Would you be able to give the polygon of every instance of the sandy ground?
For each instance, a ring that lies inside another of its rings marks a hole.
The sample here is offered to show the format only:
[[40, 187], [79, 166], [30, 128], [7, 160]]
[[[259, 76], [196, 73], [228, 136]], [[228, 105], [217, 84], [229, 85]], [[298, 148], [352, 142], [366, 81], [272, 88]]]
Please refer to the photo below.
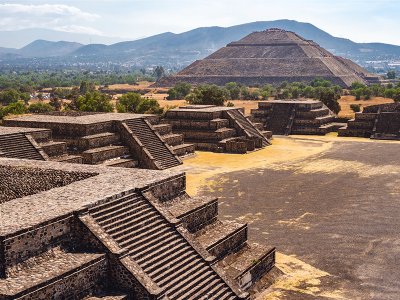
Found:
[[365, 107], [373, 105], [389, 103], [394, 103], [393, 99], [391, 99], [380, 97], [376, 97], [372, 98], [369, 100], [355, 100], [355, 96], [342, 96], [340, 100], [339, 101], [340, 107], [341, 105], [341, 110], [339, 113], [339, 117], [354, 118], [355, 113], [351, 110], [350, 105], [353, 104], [360, 104], [361, 106], [361, 111], [363, 107]]
[[400, 239], [398, 235], [400, 227], [400, 187], [400, 142], [378, 141], [359, 138], [341, 138], [330, 135], [325, 137], [313, 136], [277, 137], [273, 140], [273, 145], [265, 149], [244, 155], [198, 152], [194, 158], [186, 159], [180, 169], [187, 173], [187, 191], [191, 196], [200, 195], [220, 198], [220, 219], [248, 222], [250, 227], [249, 236], [250, 241], [278, 247], [277, 266], [283, 273], [265, 293], [260, 295], [258, 299], [398, 299], [400, 270], [397, 266], [400, 250]]

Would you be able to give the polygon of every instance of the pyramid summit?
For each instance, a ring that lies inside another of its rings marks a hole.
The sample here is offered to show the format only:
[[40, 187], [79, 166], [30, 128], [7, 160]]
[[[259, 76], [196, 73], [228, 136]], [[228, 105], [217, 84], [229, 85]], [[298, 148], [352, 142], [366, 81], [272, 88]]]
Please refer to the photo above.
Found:
[[263, 31], [252, 33], [238, 41], [230, 43], [204, 59], [196, 61], [175, 75], [161, 80], [159, 84], [165, 86], [171, 86], [178, 82], [187, 82], [193, 84], [211, 84], [224, 85], [229, 82], [235, 82], [250, 86], [257, 86], [267, 84], [279, 84], [285, 81], [290, 82], [310, 82], [316, 78], [322, 78], [344, 87], [349, 87], [354, 81], [366, 84], [379, 81], [378, 77], [369, 73], [357, 64], [347, 59], [335, 56], [312, 41], [305, 39], [293, 32], [274, 28]]

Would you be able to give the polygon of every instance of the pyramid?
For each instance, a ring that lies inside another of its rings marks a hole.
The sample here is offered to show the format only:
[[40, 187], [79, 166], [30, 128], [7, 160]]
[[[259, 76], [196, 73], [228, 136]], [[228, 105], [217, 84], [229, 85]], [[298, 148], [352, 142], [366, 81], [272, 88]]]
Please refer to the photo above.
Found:
[[285, 81], [290, 82], [303, 82], [308, 83], [317, 78], [327, 79], [343, 87], [349, 87], [354, 81], [366, 84], [379, 81], [378, 77], [371, 74], [350, 60], [335, 56], [312, 41], [305, 39], [293, 32], [277, 29], [269, 29], [264, 31], [252, 33], [240, 40], [229, 44], [204, 59], [196, 61], [175, 75], [161, 80], [158, 85], [165, 86], [171, 86], [178, 82], [187, 82], [193, 84], [211, 84], [224, 85], [229, 82], [235, 82], [250, 86], [259, 86], [267, 84], [279, 84]]

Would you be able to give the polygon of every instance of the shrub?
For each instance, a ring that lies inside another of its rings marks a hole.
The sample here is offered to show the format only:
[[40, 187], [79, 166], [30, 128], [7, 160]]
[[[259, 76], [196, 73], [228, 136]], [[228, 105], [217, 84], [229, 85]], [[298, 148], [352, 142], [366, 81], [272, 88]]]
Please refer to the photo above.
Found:
[[185, 99], [191, 104], [208, 105], [212, 105], [223, 106], [224, 102], [226, 99], [227, 95], [225, 90], [215, 85], [200, 85], [193, 90]]
[[54, 108], [50, 104], [41, 102], [36, 102], [38, 103], [34, 103], [28, 106], [28, 112], [33, 113], [43, 113], [47, 112], [54, 111]]
[[191, 89], [192, 88], [190, 84], [186, 83], [177, 83], [174, 87], [168, 90], [168, 93], [167, 100], [179, 100], [183, 99], [190, 93]]
[[84, 95], [86, 96], [80, 96], [76, 99], [74, 104], [75, 104], [76, 109], [81, 111], [100, 112], [112, 112], [114, 108], [111, 102], [111, 96], [107, 94], [100, 93], [99, 91], [95, 91], [93, 92], [89, 92]]
[[361, 106], [358, 104], [351, 104], [350, 107], [353, 111], [354, 112], [360, 112], [361, 110]]

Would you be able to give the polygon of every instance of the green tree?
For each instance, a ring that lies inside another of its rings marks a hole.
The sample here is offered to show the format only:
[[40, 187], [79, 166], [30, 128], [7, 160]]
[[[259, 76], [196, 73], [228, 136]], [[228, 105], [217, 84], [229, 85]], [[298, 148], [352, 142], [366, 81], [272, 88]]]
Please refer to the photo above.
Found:
[[190, 84], [186, 83], [177, 83], [174, 87], [168, 90], [168, 93], [167, 100], [180, 100], [185, 98], [190, 92], [192, 87]]
[[353, 111], [354, 112], [360, 112], [361, 108], [360, 104], [351, 104], [350, 107]]
[[338, 102], [338, 99], [340, 99], [340, 95], [336, 93], [335, 92], [333, 89], [329, 88], [323, 88], [320, 95], [319, 100], [322, 102], [330, 109], [335, 113], [337, 114], [340, 112], [341, 108]]
[[111, 102], [111, 96], [107, 94], [100, 93], [99, 91], [95, 91], [93, 92], [89, 92], [84, 95], [85, 96], [80, 96], [76, 99], [75, 103], [77, 110], [83, 111], [100, 112], [112, 112], [113, 110], [113, 106]]
[[5, 113], [6, 115], [10, 114], [17, 115], [23, 114], [27, 111], [25, 103], [22, 101], [19, 101], [11, 103], [5, 107]]
[[155, 114], [162, 114], [163, 110], [160, 106], [157, 100], [153, 99], [142, 99], [142, 100], [138, 105], [136, 111], [136, 113], [140, 113]]
[[186, 98], [189, 103], [191, 104], [208, 105], [212, 105], [223, 106], [225, 100], [227, 96], [225, 90], [215, 85], [200, 85], [193, 90]]
[[117, 107], [116, 107], [118, 112], [122, 113], [131, 112], [137, 112], [136, 109], [139, 104], [142, 100], [141, 95], [137, 93], [130, 92], [126, 94], [125, 94], [118, 98]]
[[8, 104], [16, 102], [24, 99], [21, 99], [21, 93], [14, 89], [7, 89], [1, 92], [0, 93], [0, 103], [2, 103], [4, 105], [8, 105]]
[[229, 99], [233, 100], [238, 99], [240, 99], [241, 93], [241, 89], [239, 85], [235, 82], [230, 82], [226, 84], [225, 87], [229, 94]]

